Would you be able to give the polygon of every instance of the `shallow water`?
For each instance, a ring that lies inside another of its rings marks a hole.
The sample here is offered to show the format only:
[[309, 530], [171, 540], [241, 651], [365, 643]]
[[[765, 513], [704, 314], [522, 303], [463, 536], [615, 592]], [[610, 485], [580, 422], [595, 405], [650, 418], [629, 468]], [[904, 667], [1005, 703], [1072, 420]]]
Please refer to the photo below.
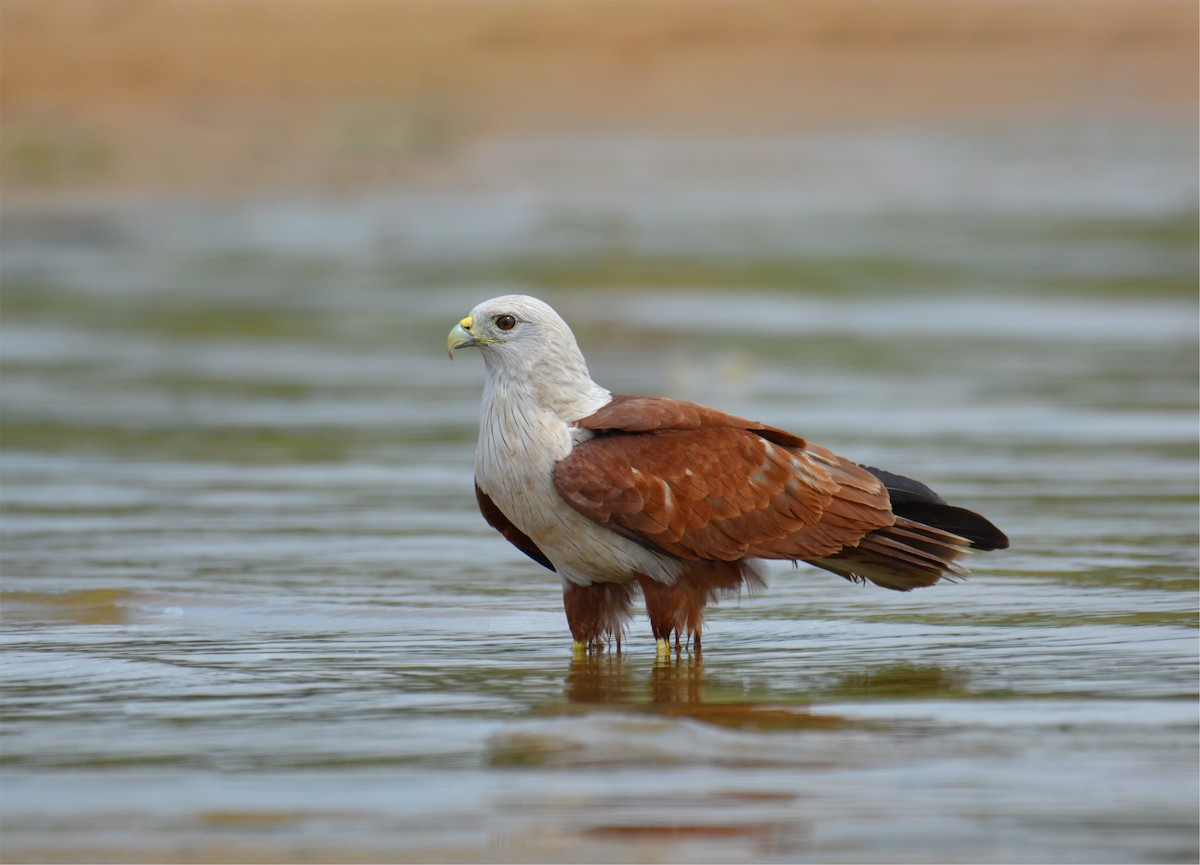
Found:
[[[372, 200], [5, 212], [3, 259], [3, 775], [0, 799], [5, 861], [317, 860], [660, 861], [1195, 861], [1197, 857], [1197, 321], [1194, 206], [1163, 179], [1189, 170], [1186, 143], [1133, 134], [1114, 143], [1088, 135], [1003, 140], [982, 153], [978, 141], [905, 139], [921, 183], [875, 185], [859, 176], [888, 177], [892, 148], [758, 150], [742, 184], [726, 151], [700, 148], [678, 164], [656, 144], [547, 143], [537, 169], [524, 149], [476, 154], [475, 174], [518, 179]], [[634, 622], [623, 653], [573, 659], [556, 581], [492, 533], [475, 510], [470, 481], [482, 364], [468, 355], [445, 361], [444, 333], [480, 299], [518, 289], [551, 299], [575, 326], [596, 377], [612, 389], [692, 398], [799, 432], [855, 459], [919, 476], [951, 500], [986, 513], [1012, 536], [1011, 551], [977, 556], [971, 580], [905, 595], [851, 585], [819, 570], [772, 565], [765, 593], [724, 602], [710, 613], [703, 656], [658, 660], [644, 620]], [[767, 177], [816, 165], [822, 195], [793, 208]], [[758, 237], [752, 256], [733, 259], [708, 241], [740, 232]], [[579, 165], [605, 167], [595, 188], [562, 189]], [[997, 163], [993, 186], [961, 193], [962, 176]], [[659, 199], [631, 192], [656, 162]], [[666, 207], [677, 187], [709, 210]], [[774, 241], [753, 224], [774, 200]], [[421, 234], [405, 234], [432, 201], [438, 204]], [[1097, 190], [1095, 172], [1109, 164], [1116, 181]], [[582, 246], [561, 254], [567, 226]]]

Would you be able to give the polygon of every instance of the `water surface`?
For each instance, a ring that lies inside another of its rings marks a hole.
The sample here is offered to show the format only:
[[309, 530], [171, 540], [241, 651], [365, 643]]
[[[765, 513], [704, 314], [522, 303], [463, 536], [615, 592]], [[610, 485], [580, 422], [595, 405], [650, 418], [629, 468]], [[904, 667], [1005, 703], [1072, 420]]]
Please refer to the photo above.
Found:
[[[1117, 143], [1087, 130], [1072, 137], [903, 139], [908, 176], [889, 168], [896, 146], [781, 145], [743, 158], [700, 146], [683, 158], [657, 143], [563, 143], [478, 154], [471, 184], [422, 196], [399, 191], [367, 200], [6, 212], [3, 259], [3, 774], [0, 801], [5, 861], [1157, 861], [1197, 860], [1196, 391], [1195, 209], [1172, 185], [1188, 147], [1137, 131]], [[470, 481], [482, 364], [467, 354], [445, 361], [444, 333], [480, 299], [516, 289], [546, 297], [574, 324], [597, 379], [615, 390], [692, 398], [793, 430], [858, 460], [914, 475], [1005, 528], [1013, 549], [976, 558], [971, 580], [904, 595], [852, 585], [819, 570], [772, 565], [766, 592], [724, 602], [710, 613], [703, 656], [658, 660], [644, 620], [635, 621], [622, 653], [572, 658], [557, 582], [494, 534], [475, 511]], [[967, 194], [962, 179], [981, 172], [992, 180]], [[791, 192], [770, 181], [807, 169]]]

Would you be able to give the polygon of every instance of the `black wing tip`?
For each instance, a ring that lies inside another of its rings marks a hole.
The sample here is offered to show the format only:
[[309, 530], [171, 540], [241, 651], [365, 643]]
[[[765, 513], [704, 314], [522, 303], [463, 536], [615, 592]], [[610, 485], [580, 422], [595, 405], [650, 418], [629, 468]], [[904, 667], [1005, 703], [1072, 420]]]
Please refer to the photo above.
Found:
[[988, 521], [981, 517], [979, 519], [987, 524], [991, 531], [986, 540], [975, 538], [969, 538], [972, 543], [972, 547], [983, 551], [1002, 550], [1009, 548], [1010, 542], [1007, 535]]
[[876, 477], [885, 486], [893, 503], [912, 502], [926, 502], [940, 504], [947, 504], [943, 498], [924, 483], [908, 477], [874, 467], [860, 464], [859, 466]]
[[931, 502], [902, 502], [893, 505], [893, 511], [896, 515], [955, 534], [969, 541], [971, 548], [982, 551], [1000, 550], [1009, 548], [1009, 540], [1005, 533], [984, 517], [972, 511], [951, 505]]
[[1002, 550], [1009, 548], [1009, 540], [1005, 533], [984, 517], [969, 510], [950, 505], [939, 495], [925, 484], [910, 478], [870, 466], [861, 465], [864, 469], [880, 480], [888, 491], [894, 513], [901, 516], [956, 534], [970, 541], [972, 548], [982, 551]]

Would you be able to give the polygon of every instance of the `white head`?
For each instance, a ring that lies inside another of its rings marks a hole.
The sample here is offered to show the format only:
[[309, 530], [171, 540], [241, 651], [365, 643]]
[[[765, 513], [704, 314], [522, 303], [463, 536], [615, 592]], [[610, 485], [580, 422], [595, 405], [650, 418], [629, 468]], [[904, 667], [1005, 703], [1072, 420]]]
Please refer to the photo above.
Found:
[[607, 402], [610, 394], [591, 381], [584, 358], [568, 325], [549, 305], [533, 297], [522, 295], [507, 295], [481, 302], [449, 332], [446, 349], [452, 358], [456, 348], [479, 347], [488, 371], [488, 387], [493, 388], [502, 382], [504, 389], [516, 389], [565, 419], [575, 420]]

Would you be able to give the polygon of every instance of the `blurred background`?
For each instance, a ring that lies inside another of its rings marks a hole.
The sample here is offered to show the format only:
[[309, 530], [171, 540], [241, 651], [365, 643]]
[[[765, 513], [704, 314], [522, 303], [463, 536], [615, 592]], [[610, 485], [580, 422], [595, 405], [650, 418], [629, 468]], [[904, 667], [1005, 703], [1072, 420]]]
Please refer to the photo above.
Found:
[[[4, 636], [3, 861], [1196, 861], [1198, 10], [1191, 0], [821, 0], [720, 2], [327, 0], [1, 0], [0, 14], [0, 489]], [[827, 574], [778, 568], [766, 593], [713, 611], [704, 657], [658, 666], [643, 622], [633, 624], [625, 656], [571, 660], [558, 586], [482, 524], [470, 487], [482, 366], [470, 353], [445, 361], [444, 334], [481, 299], [514, 291], [549, 300], [575, 328], [596, 380], [615, 390], [686, 397], [793, 430], [859, 460], [913, 475], [1002, 525], [1013, 550], [979, 559], [970, 582], [910, 595], [854, 590]]]
[[[485, 297], [517, 290], [549, 299], [601, 350], [651, 327], [667, 349], [606, 373], [618, 389], [660, 388], [695, 398], [724, 381], [736, 390], [748, 359], [729, 339], [693, 348], [673, 331], [701, 326], [722, 336], [766, 326], [824, 336], [865, 327], [968, 332], [999, 326], [1067, 336], [1079, 315], [1110, 315], [1113, 328], [1156, 327], [1089, 299], [1185, 302], [1172, 326], [1187, 330], [1196, 277], [1196, 9], [1191, 2], [720, 2], [93, 2], [4, 0], [0, 121], [5, 323], [10, 324], [5, 439], [12, 446], [86, 434], [95, 447], [203, 445], [213, 426], [221, 454], [275, 447], [256, 432], [243, 438], [227, 376], [203, 367], [202, 349], [289, 349], [376, 351], [377, 368], [358, 362], [333, 403], [314, 406], [322, 372], [295, 367], [259, 383], [286, 411], [305, 406], [342, 430], [310, 447], [342, 450], [358, 437], [395, 434], [350, 412], [397, 411], [411, 389], [477, 384], [477, 371], [439, 364], [437, 332]], [[117, 369], [111, 363], [135, 345], [149, 353]], [[46, 353], [73, 370], [52, 383]], [[62, 415], [95, 410], [82, 427]]]

